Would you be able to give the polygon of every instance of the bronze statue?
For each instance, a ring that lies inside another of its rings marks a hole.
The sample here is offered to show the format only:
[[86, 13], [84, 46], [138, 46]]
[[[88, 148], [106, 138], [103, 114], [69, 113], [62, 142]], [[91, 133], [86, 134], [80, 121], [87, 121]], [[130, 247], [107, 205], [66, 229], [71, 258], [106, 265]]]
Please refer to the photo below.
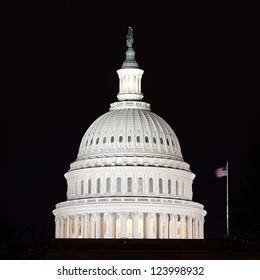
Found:
[[126, 39], [127, 47], [132, 48], [133, 42], [134, 42], [133, 37], [133, 30], [129, 25], [128, 29], [128, 33], [126, 37]]

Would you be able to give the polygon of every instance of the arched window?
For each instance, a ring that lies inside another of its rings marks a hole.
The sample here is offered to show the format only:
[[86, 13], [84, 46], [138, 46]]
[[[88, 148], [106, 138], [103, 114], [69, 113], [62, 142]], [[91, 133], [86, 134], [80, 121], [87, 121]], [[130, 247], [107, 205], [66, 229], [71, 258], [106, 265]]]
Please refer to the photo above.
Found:
[[84, 193], [84, 182], [85, 181], [81, 180], [81, 195], [85, 194]]
[[160, 142], [162, 146], [163, 144], [163, 138], [160, 138]]
[[176, 194], [178, 197], [179, 193], [179, 183], [177, 179], [176, 181]]
[[122, 143], [123, 139], [123, 136], [119, 136], [119, 143]]
[[171, 189], [171, 180], [169, 178], [168, 183], [168, 194], [171, 194], [172, 190]]
[[131, 143], [131, 136], [129, 134], [128, 139], [128, 143]]
[[106, 180], [106, 193], [110, 193], [111, 189], [111, 180], [112, 179], [108, 178]]
[[145, 136], [145, 143], [149, 143], [149, 139], [148, 136]]
[[153, 137], [153, 143], [156, 144], [156, 137]]
[[106, 142], [106, 137], [104, 137], [103, 140], [103, 144], [107, 143]]
[[93, 139], [91, 139], [90, 143], [90, 147], [92, 145], [93, 141]]
[[137, 143], [140, 143], [140, 136], [137, 136]]
[[121, 193], [121, 178], [119, 177], [117, 177], [116, 182], [116, 192]]
[[153, 179], [151, 178], [149, 178], [149, 193], [153, 193]]
[[133, 192], [132, 183], [132, 179], [133, 178], [129, 177], [127, 179], [127, 192]]
[[96, 139], [96, 144], [100, 143], [99, 142], [99, 138]]
[[144, 178], [140, 177], [138, 179], [138, 193], [143, 193], [144, 192], [143, 187], [143, 179]]
[[114, 141], [114, 136], [111, 136], [111, 143], [115, 142]]
[[91, 179], [89, 179], [88, 182], [88, 194], [91, 194]]
[[159, 193], [162, 194], [163, 192], [163, 181], [160, 177], [159, 182]]
[[169, 141], [167, 137], [166, 141], [168, 146], [169, 146]]
[[174, 143], [172, 139], [171, 143], [172, 141], [172, 145], [174, 148]]
[[85, 144], [86, 147], [88, 143], [88, 139]]
[[100, 182], [100, 178], [98, 178], [97, 180], [97, 184], [96, 188], [97, 187], [96, 191], [99, 195], [100, 191], [100, 184], [101, 186]]

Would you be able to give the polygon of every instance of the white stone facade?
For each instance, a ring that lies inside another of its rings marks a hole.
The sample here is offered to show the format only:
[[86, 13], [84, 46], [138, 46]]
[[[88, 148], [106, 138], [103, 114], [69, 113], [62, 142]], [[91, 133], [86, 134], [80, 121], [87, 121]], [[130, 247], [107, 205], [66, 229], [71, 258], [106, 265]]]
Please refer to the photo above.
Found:
[[109, 111], [98, 118], [87, 130], [81, 141], [77, 158], [70, 166], [70, 170], [64, 175], [67, 180], [67, 201], [58, 203], [54, 211], [56, 227], [55, 232], [55, 238], [159, 238], [200, 239], [204, 238], [204, 218], [206, 214], [203, 205], [192, 201], [193, 192], [192, 185], [195, 175], [190, 171], [190, 167], [183, 159], [178, 139], [171, 127], [160, 117], [151, 111], [148, 103], [142, 102], [141, 81], [143, 70], [129, 67], [118, 70], [119, 84], [118, 102], [111, 104]]

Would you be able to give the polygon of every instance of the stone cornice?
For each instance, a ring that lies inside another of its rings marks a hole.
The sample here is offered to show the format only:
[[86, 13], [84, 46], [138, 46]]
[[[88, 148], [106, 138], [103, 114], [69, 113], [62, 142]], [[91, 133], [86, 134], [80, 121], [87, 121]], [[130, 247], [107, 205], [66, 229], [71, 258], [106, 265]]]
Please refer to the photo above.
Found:
[[136, 156], [130, 157], [125, 156], [119, 157], [113, 156], [111, 157], [105, 157], [89, 159], [74, 161], [70, 166], [70, 171], [80, 169], [90, 168], [94, 167], [115, 166], [144, 166], [163, 167], [170, 168], [179, 169], [187, 171], [190, 171], [189, 167], [191, 167], [186, 162], [182, 161], [164, 158], [146, 157], [134, 157]]

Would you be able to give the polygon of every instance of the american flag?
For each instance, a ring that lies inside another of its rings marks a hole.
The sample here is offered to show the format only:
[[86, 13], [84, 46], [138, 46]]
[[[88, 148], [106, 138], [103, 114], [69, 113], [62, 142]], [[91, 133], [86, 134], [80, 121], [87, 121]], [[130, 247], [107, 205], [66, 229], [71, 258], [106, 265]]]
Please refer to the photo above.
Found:
[[224, 167], [222, 167], [215, 170], [216, 177], [219, 178], [223, 177], [228, 175], [228, 171], [226, 166]]

